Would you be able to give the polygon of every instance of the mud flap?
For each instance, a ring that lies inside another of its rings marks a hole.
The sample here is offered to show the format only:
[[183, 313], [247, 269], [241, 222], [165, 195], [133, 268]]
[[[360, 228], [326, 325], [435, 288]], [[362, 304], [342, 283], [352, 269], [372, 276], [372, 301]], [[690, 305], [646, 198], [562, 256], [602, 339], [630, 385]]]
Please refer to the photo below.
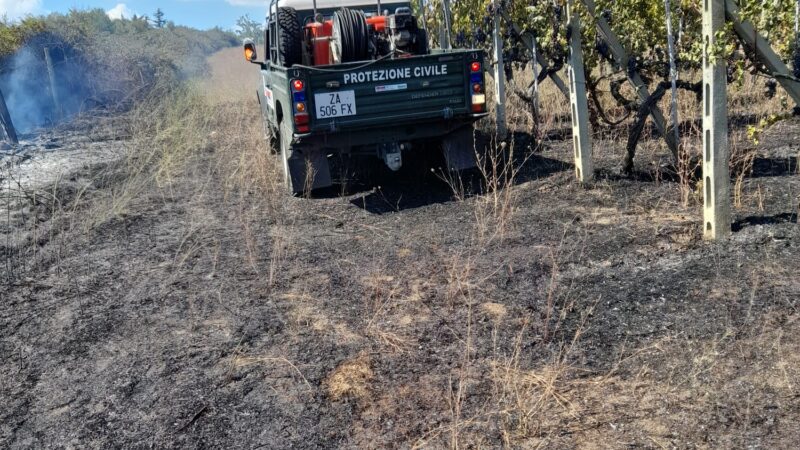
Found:
[[472, 126], [466, 126], [455, 131], [442, 138], [442, 148], [446, 164], [449, 170], [454, 171], [460, 171], [476, 167], [475, 148], [475, 143]]
[[290, 176], [291, 186], [292, 193], [299, 193], [310, 190], [332, 186], [331, 175], [326, 153], [320, 150], [298, 148], [294, 148], [287, 162]]

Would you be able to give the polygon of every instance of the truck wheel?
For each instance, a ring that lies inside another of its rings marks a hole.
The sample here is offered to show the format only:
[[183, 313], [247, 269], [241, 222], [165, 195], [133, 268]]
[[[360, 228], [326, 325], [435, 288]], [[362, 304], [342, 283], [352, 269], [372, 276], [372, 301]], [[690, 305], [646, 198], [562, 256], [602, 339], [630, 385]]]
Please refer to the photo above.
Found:
[[268, 111], [264, 104], [260, 91], [257, 91], [257, 97], [260, 108], [264, 137], [266, 143], [270, 154], [276, 154], [278, 151], [278, 146], [276, 140], [276, 133], [274, 132], [269, 124], [268, 115], [267, 117]]
[[277, 141], [278, 137], [276, 132], [270, 127], [268, 119], [262, 115], [262, 120], [264, 132], [264, 137], [268, 147], [270, 154], [277, 154], [279, 151], [279, 145]]
[[303, 38], [302, 29], [297, 16], [296, 9], [289, 7], [280, 7], [277, 12], [277, 16], [279, 28], [279, 51], [281, 61], [286, 68], [302, 62], [302, 44]]
[[288, 143], [282, 136], [278, 135], [277, 139], [280, 148], [279, 155], [282, 163], [282, 167], [284, 176], [283, 181], [284, 188], [289, 194], [293, 195], [295, 194], [292, 188], [291, 174], [290, 173], [288, 158], [290, 157], [289, 152]]

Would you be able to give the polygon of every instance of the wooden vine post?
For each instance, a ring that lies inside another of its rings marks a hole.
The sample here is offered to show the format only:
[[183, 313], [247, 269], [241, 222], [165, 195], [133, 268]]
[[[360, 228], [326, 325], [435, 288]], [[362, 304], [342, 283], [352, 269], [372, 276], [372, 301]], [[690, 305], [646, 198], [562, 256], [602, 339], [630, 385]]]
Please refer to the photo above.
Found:
[[703, 145], [704, 234], [705, 239], [717, 239], [728, 236], [731, 232], [730, 192], [727, 103], [727, 81], [725, 60], [714, 55], [717, 42], [717, 33], [725, 28], [726, 7], [725, 0], [703, 0], [702, 26], [703, 44]]
[[14, 145], [18, 145], [18, 137], [14, 126], [11, 119], [9, 111], [6, 104], [5, 99], [1, 90], [0, 92], [0, 122], [10, 143]]
[[573, 145], [576, 176], [580, 183], [587, 184], [593, 180], [592, 147], [592, 140], [589, 128], [589, 114], [585, 75], [581, 43], [580, 18], [573, 4], [573, 0], [567, 0], [567, 18], [571, 32], [569, 47], [569, 59], [568, 70], [570, 90], [570, 98], [573, 138]]
[[55, 71], [51, 56], [50, 49], [45, 46], [44, 51], [45, 60], [49, 78], [51, 95], [54, 105], [54, 110], [58, 119], [62, 119], [63, 115], [60, 101], [57, 89], [57, 83]]
[[500, 27], [501, 22], [500, 5], [495, 5], [494, 10], [492, 39], [493, 48], [494, 70], [493, 74], [495, 86], [495, 100], [496, 130], [498, 139], [504, 140], [507, 135], [505, 107], [506, 100], [505, 85], [505, 76], [503, 52], [504, 47]]

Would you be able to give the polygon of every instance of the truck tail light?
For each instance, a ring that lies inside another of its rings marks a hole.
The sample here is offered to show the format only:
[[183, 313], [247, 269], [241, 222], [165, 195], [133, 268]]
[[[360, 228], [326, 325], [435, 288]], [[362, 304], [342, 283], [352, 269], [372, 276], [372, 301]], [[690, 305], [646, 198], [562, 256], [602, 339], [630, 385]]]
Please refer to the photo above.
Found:
[[484, 94], [472, 94], [472, 111], [477, 113], [484, 112], [485, 108], [486, 99]]
[[293, 119], [295, 130], [299, 133], [306, 133], [310, 132], [310, 117], [307, 111], [305, 84], [301, 79], [295, 79], [290, 82], [293, 93], [292, 97], [294, 101], [293, 104]]
[[486, 97], [484, 93], [484, 80], [481, 62], [477, 61], [473, 61], [470, 65], [470, 78], [472, 95], [471, 96], [471, 109], [473, 113], [480, 113], [485, 112], [486, 105]]
[[294, 122], [295, 128], [298, 132], [302, 133], [306, 133], [310, 131], [309, 122], [310, 118], [308, 113], [295, 113], [294, 118]]

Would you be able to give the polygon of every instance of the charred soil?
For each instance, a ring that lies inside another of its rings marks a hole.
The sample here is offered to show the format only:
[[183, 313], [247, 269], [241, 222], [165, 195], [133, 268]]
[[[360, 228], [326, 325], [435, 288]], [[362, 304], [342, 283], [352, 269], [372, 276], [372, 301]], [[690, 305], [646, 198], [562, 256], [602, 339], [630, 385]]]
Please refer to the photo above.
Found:
[[[23, 199], [8, 206], [3, 231], [3, 283], [0, 287], [0, 447], [179, 448], [494, 448], [745, 447], [792, 448], [800, 441], [800, 301], [797, 162], [800, 120], [779, 124], [760, 139], [753, 175], [744, 179], [732, 237], [716, 245], [701, 240], [700, 207], [690, 191], [684, 207], [680, 183], [663, 176], [662, 150], [640, 150], [636, 167], [644, 177], [615, 176], [625, 141], [596, 140], [597, 183], [586, 189], [575, 184], [568, 141], [552, 141], [537, 151], [518, 145], [520, 169], [501, 189], [471, 193], [471, 182], [446, 182], [430, 170], [387, 178], [378, 185], [320, 198], [294, 198], [240, 177], [244, 169], [262, 163], [225, 140], [235, 130], [213, 129], [206, 144], [172, 180], [143, 189], [120, 210], [87, 223], [126, 165], [117, 161], [74, 168], [63, 178], [74, 184], [27, 189], [87, 199], [61, 209]], [[126, 133], [110, 123], [106, 145], [124, 145]], [[255, 150], [272, 166], [263, 179], [278, 177], [264, 144]], [[62, 143], [72, 134], [62, 129], [43, 136]]]

